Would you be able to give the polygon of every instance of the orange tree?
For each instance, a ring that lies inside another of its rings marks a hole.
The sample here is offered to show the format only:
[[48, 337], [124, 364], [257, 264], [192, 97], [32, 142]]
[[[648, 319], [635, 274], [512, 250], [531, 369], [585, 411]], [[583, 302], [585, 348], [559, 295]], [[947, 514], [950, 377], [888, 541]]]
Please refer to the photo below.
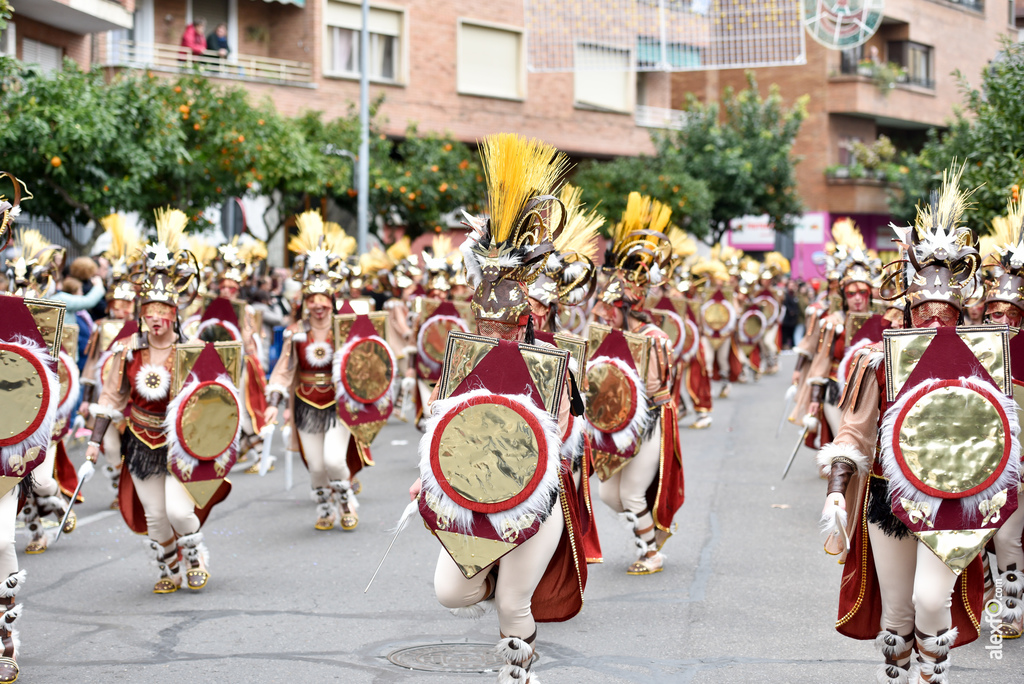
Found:
[[371, 180], [370, 203], [372, 208], [388, 224], [405, 225], [407, 234], [414, 237], [426, 231], [441, 231], [444, 227], [444, 216], [460, 209], [478, 213], [485, 194], [484, 179], [476, 151], [447, 134], [430, 133], [420, 134], [414, 123], [407, 128], [404, 139], [395, 142], [387, 157], [376, 156], [371, 159]]
[[[141, 72], [120, 73], [108, 83], [99, 68], [85, 73], [68, 60], [63, 70], [44, 75], [5, 56], [0, 59], [0, 167], [24, 180], [35, 197], [23, 205], [27, 213], [52, 219], [69, 243], [80, 249], [90, 246], [103, 230], [97, 219], [114, 210], [132, 210], [152, 177], [184, 153], [185, 138], [171, 111], [161, 103], [165, 86], [160, 80]], [[72, 224], [95, 221], [92, 235], [75, 234]]]

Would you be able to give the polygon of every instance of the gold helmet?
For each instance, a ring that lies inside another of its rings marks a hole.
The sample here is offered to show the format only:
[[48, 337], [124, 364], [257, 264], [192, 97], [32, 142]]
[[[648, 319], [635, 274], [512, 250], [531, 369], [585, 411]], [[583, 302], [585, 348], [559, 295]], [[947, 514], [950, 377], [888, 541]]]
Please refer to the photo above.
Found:
[[554, 251], [553, 238], [560, 233], [565, 220], [565, 211], [561, 202], [551, 194], [558, 179], [567, 169], [568, 158], [546, 143], [512, 134], [503, 133], [485, 137], [481, 143], [481, 152], [488, 193], [488, 217], [482, 220], [466, 216], [472, 230], [461, 248], [469, 280], [475, 287], [471, 303], [480, 334], [512, 339], [518, 335], [518, 329], [530, 320], [528, 286], [540, 273], [537, 266]]
[[[0, 194], [0, 252], [4, 251], [9, 245], [13, 237], [12, 232], [14, 223], [21, 211], [20, 206], [21, 199], [32, 199], [33, 195], [29, 193], [25, 185], [12, 174], [5, 171], [0, 171], [0, 178], [6, 177], [11, 179], [14, 189], [13, 203]], [[26, 194], [22, 198], [22, 190]]]
[[133, 264], [129, 279], [135, 285], [140, 286], [141, 306], [153, 303], [161, 303], [177, 309], [178, 297], [187, 290], [199, 275], [200, 269], [194, 254], [184, 247], [184, 230], [188, 222], [188, 217], [183, 211], [176, 209], [157, 209], [155, 213], [157, 236], [156, 240], [140, 247], [141, 258]]
[[649, 286], [661, 284], [672, 256], [672, 246], [665, 232], [669, 225], [672, 211], [670, 207], [637, 192], [630, 192], [621, 221], [613, 229], [605, 255], [604, 269], [610, 273], [608, 286], [601, 295], [601, 301], [614, 306], [633, 309], [642, 308]]
[[343, 261], [346, 255], [339, 252], [347, 247], [343, 244], [344, 233], [325, 224], [318, 210], [304, 212], [295, 218], [299, 233], [288, 242], [288, 249], [299, 254], [296, 258], [293, 278], [301, 284], [304, 297], [319, 294], [332, 298], [347, 272]]
[[529, 287], [529, 296], [547, 306], [560, 302], [571, 305], [580, 304], [592, 295], [596, 285], [597, 269], [594, 262], [598, 249], [598, 232], [605, 219], [593, 211], [585, 211], [581, 199], [582, 189], [566, 184], [561, 190], [559, 198], [565, 208], [566, 217], [564, 229], [553, 239], [554, 250], [539, 268], [540, 273]]
[[101, 219], [101, 223], [111, 238], [111, 243], [104, 255], [110, 263], [110, 282], [106, 295], [107, 301], [116, 300], [134, 302], [136, 294], [134, 285], [129, 281], [129, 275], [132, 271], [133, 263], [139, 256], [141, 242], [136, 231], [128, 226], [123, 216], [119, 214], [112, 214]]
[[995, 217], [992, 222], [993, 234], [982, 239], [982, 255], [988, 263], [985, 296], [985, 302], [1001, 302], [1013, 305], [1024, 311], [1024, 233], [1024, 201], [1018, 199], [1008, 201], [1006, 216]]
[[14, 247], [19, 253], [18, 257], [7, 260], [8, 276], [12, 292], [20, 296], [44, 297], [54, 290], [54, 277], [64, 252], [63, 248], [52, 244], [36, 229], [23, 229], [14, 236]]

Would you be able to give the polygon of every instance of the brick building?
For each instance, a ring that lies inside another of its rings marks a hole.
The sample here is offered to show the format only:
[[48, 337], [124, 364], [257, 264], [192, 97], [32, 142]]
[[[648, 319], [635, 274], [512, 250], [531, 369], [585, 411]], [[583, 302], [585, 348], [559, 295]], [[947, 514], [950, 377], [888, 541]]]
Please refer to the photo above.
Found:
[[[902, 149], [914, 149], [923, 143], [926, 130], [945, 126], [962, 99], [953, 71], [960, 70], [973, 86], [979, 85], [983, 69], [1000, 50], [1000, 38], [1017, 36], [1015, 2], [971, 0], [886, 0], [881, 27], [865, 45], [848, 51], [829, 50], [808, 38], [806, 66], [756, 69], [761, 88], [776, 83], [788, 104], [804, 94], [810, 95], [808, 115], [797, 138], [794, 153], [803, 158], [797, 167], [798, 190], [808, 210], [802, 227], [797, 230], [794, 251], [796, 270], [807, 277], [816, 273], [810, 257], [828, 239], [824, 228], [837, 218], [851, 215], [862, 229], [869, 247], [891, 250], [887, 201], [888, 183], [869, 173], [849, 173], [854, 166], [848, 146], [852, 141], [871, 143], [884, 134]], [[686, 92], [694, 92], [702, 100], [716, 100], [725, 87], [743, 88], [746, 83], [741, 69], [672, 74], [672, 105], [680, 107]], [[769, 249], [776, 245], [770, 227], [754, 219], [746, 221], [743, 232], [732, 236], [736, 246], [754, 250]], [[880, 87], [875, 76], [879, 67], [894, 63], [906, 71], [891, 87]]]

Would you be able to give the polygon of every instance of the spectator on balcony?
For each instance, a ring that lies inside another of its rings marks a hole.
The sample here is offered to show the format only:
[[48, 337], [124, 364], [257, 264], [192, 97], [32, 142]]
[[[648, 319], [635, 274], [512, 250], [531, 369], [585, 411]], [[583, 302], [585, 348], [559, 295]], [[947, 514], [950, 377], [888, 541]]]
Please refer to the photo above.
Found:
[[206, 46], [209, 51], [215, 52], [217, 57], [225, 60], [230, 52], [227, 36], [227, 25], [224, 23], [218, 23], [214, 31], [206, 37]]
[[206, 25], [206, 20], [201, 17], [196, 17], [193, 22], [186, 27], [181, 40], [181, 46], [188, 49], [193, 57], [198, 57], [203, 55], [207, 48], [205, 35]]

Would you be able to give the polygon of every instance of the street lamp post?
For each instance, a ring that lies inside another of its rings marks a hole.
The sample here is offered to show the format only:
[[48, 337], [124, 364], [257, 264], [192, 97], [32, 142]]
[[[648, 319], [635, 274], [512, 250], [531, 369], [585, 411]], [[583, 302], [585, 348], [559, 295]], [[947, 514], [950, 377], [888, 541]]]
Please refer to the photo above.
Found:
[[357, 241], [359, 253], [366, 253], [368, 237], [368, 187], [369, 151], [369, 83], [368, 79], [369, 59], [369, 33], [368, 29], [369, 11], [369, 0], [362, 0], [362, 25], [360, 39], [360, 123], [361, 135], [357, 162], [359, 171], [358, 176], [357, 219]]

